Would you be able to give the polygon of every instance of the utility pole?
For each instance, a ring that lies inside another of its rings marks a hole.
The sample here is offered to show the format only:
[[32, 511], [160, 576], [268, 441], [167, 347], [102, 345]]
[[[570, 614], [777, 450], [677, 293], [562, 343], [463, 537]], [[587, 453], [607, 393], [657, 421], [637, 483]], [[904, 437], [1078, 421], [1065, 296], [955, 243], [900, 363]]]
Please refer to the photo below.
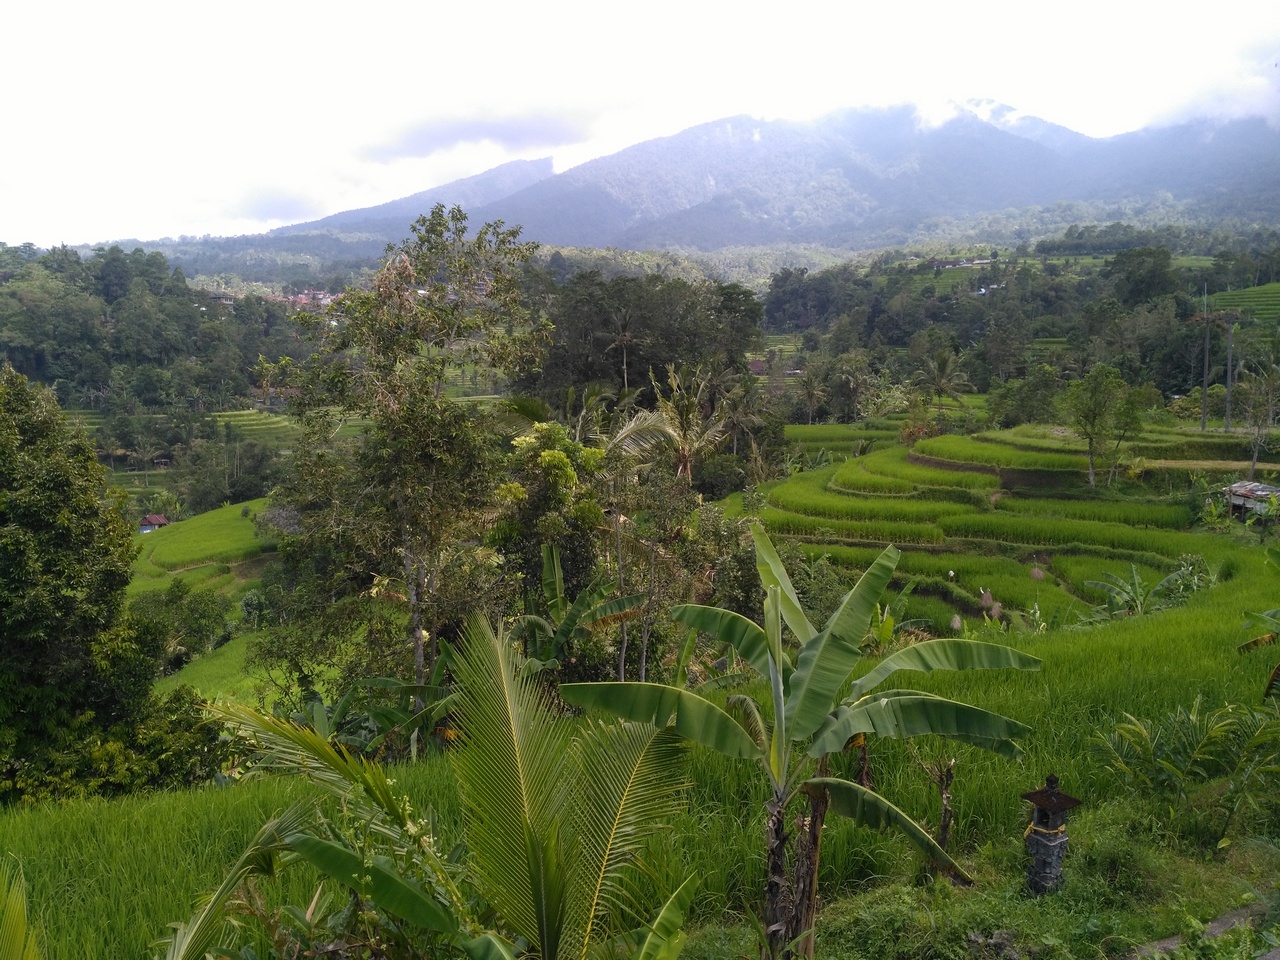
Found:
[[1203, 313], [1205, 332], [1202, 394], [1202, 415], [1200, 428], [1203, 433], [1207, 428], [1207, 394], [1209, 382], [1209, 364], [1210, 338], [1209, 317], [1207, 305], [1207, 281], [1204, 286]]

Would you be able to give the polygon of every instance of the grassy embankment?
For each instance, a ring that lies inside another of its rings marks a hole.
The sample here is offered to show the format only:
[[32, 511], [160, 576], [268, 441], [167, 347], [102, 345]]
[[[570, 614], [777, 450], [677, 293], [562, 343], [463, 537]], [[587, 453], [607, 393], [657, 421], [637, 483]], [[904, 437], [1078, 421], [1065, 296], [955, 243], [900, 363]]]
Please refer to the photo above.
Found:
[[[239, 618], [239, 602], [247, 592], [259, 585], [262, 569], [275, 549], [273, 542], [257, 536], [252, 515], [266, 504], [264, 499], [243, 504], [229, 505], [137, 537], [140, 548], [134, 563], [134, 576], [127, 590], [130, 597], [144, 591], [165, 589], [176, 578], [195, 589], [220, 591], [232, 601], [232, 619]], [[161, 679], [157, 685], [158, 692], [166, 692], [181, 683], [191, 684], [207, 696], [252, 703], [252, 686], [242, 667], [250, 636], [241, 633], [226, 644], [197, 658], [180, 672]]]

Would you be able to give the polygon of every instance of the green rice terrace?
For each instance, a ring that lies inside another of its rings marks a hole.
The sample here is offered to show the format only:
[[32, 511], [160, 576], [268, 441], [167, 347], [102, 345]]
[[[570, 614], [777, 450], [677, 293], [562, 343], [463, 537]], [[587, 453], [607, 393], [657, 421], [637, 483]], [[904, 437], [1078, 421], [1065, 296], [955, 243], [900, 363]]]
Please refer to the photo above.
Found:
[[[788, 541], [812, 562], [823, 558], [850, 574], [867, 569], [888, 542], [903, 550], [887, 598], [911, 585], [897, 620], [919, 620], [932, 634], [997, 640], [1043, 660], [1039, 672], [984, 671], [908, 676], [902, 684], [994, 710], [1031, 726], [1016, 761], [955, 745], [952, 850], [978, 882], [960, 888], [927, 875], [899, 837], [828, 819], [820, 867], [825, 906], [818, 922], [816, 957], [1009, 957], [973, 939], [1011, 930], [1041, 958], [1126, 957], [1140, 944], [1270, 896], [1280, 872], [1273, 804], [1243, 800], [1223, 825], [1221, 796], [1195, 790], [1135, 799], [1135, 781], [1107, 762], [1099, 747], [1127, 716], [1155, 725], [1234, 704], [1257, 705], [1275, 661], [1274, 646], [1239, 652], [1247, 612], [1280, 606], [1280, 571], [1269, 565], [1261, 542], [1268, 529], [1200, 521], [1202, 504], [1249, 459], [1240, 438], [1172, 427], [1144, 431], [1111, 480], [1103, 468], [1097, 491], [1087, 488], [1083, 445], [1061, 428], [1039, 427], [925, 439], [909, 450], [897, 442], [900, 420], [789, 427], [788, 436], [817, 467], [766, 486], [757, 514], [776, 542]], [[299, 782], [279, 778], [174, 794], [6, 811], [0, 815], [0, 852], [21, 858], [51, 958], [137, 958], [217, 882], [264, 819], [309, 794]], [[683, 956], [695, 960], [756, 954], [748, 913], [760, 890], [762, 782], [748, 766], [696, 748], [688, 772], [687, 807], [659, 837], [661, 874], [641, 879], [645, 898], [692, 874], [701, 880]], [[236, 595], [249, 587], [271, 546], [252, 537], [252, 505], [227, 507], [142, 537], [132, 592], [163, 587], [173, 577]], [[1021, 892], [1026, 793], [1052, 772], [1083, 805], [1071, 815], [1066, 887], [1038, 901]], [[868, 754], [876, 789], [932, 829], [939, 820], [939, 796], [926, 771], [944, 757], [934, 749], [878, 738]], [[448, 755], [437, 752], [393, 774], [447, 847], [461, 836], [461, 806]], [[242, 637], [165, 682], [191, 681], [208, 697], [247, 699]], [[265, 900], [306, 905], [316, 893], [316, 873], [302, 867], [257, 886]], [[1192, 571], [1180, 600], [1160, 609], [1153, 587], [1180, 571]], [[842, 777], [855, 774], [856, 750], [832, 758]], [[1260, 479], [1280, 476], [1280, 465], [1263, 464]], [[769, 699], [758, 682], [748, 692]], [[868, 647], [868, 665], [883, 651]]]

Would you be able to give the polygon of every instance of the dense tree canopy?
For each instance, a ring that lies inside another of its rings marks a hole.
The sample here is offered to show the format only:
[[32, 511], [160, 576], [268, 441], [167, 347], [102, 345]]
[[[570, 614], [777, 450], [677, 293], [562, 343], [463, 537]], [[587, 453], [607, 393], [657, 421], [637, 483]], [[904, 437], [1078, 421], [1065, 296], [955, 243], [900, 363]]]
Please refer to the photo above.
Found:
[[132, 532], [118, 501], [106, 497], [105, 472], [97, 463], [92, 443], [61, 412], [51, 391], [33, 384], [6, 365], [0, 368], [0, 803], [20, 796], [131, 789], [185, 775], [172, 768], [202, 765], [208, 745], [191, 743], [192, 754], [160, 761], [151, 748], [164, 755], [170, 746], [137, 740], [144, 720], [154, 727], [173, 722], [174, 710], [186, 713], [180, 724], [192, 730], [192, 705], [161, 707], [149, 698], [161, 649], [154, 649], [123, 615], [124, 591], [130, 579], [133, 554]]

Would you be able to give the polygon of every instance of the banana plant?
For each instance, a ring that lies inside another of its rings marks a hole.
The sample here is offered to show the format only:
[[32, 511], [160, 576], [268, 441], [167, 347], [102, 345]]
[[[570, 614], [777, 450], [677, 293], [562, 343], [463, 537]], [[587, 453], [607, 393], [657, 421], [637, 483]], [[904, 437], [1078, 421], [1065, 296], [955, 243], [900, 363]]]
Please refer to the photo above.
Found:
[[529, 672], [558, 669], [575, 640], [585, 639], [592, 624], [627, 618], [646, 601], [644, 593], [616, 596], [617, 584], [597, 577], [571, 604], [565, 593], [558, 548], [554, 545], [542, 544], [542, 586], [547, 618], [530, 613], [520, 617], [513, 631], [513, 636], [524, 641], [527, 658], [523, 669]]
[[[742, 695], [730, 697], [723, 709], [689, 690], [654, 683], [586, 683], [561, 685], [561, 697], [571, 704], [600, 709], [633, 721], [653, 722], [722, 754], [759, 763], [771, 789], [766, 806], [766, 880], [764, 894], [765, 958], [812, 956], [812, 931], [818, 901], [817, 872], [823, 823], [829, 811], [875, 828], [897, 828], [930, 859], [967, 881], [967, 874], [912, 817], [871, 789], [828, 774], [828, 758], [859, 734], [901, 738], [932, 734], [976, 745], [1010, 757], [1019, 752], [1015, 741], [1029, 731], [1023, 724], [973, 706], [915, 690], [872, 691], [895, 672], [989, 668], [1039, 669], [1040, 660], [998, 644], [952, 639], [921, 642], [890, 655], [859, 679], [852, 679], [876, 604], [892, 578], [900, 552], [886, 547], [820, 630], [808, 620], [788, 575], [767, 535], [758, 525], [753, 528], [759, 574], [766, 591], [761, 624], [726, 609], [690, 604], [673, 608], [672, 618], [730, 644], [768, 683], [768, 705]], [[809, 805], [807, 824], [788, 844], [788, 807], [802, 795]], [[794, 659], [782, 640], [784, 622], [798, 645]]]

